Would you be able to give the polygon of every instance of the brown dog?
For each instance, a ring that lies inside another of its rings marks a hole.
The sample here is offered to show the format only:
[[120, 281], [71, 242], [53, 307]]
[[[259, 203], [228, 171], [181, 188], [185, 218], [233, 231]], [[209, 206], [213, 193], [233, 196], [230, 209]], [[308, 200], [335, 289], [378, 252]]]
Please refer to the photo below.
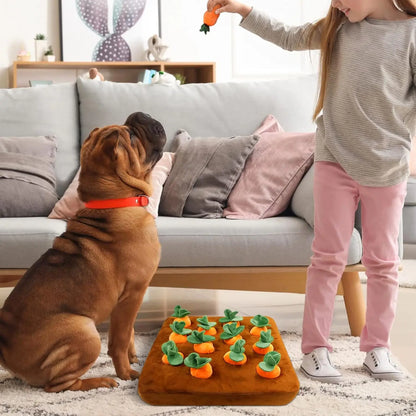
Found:
[[[18, 377], [35, 386], [42, 386], [46, 391], [79, 390], [117, 386], [116, 380], [107, 377], [79, 379], [95, 363], [102, 345], [95, 325], [111, 317], [108, 350], [119, 378], [126, 380], [137, 378], [139, 373], [132, 369], [130, 364], [136, 361], [133, 324], [147, 288], [158, 266], [160, 255], [160, 246], [154, 219], [142, 206], [97, 209], [86, 206], [67, 225], [67, 231], [55, 239], [53, 246], [28, 270], [9, 296], [0, 312], [0, 364]], [[144, 113], [133, 113], [122, 126], [115, 125], [93, 130], [81, 149], [81, 169], [78, 192], [84, 202], [104, 204], [116, 198], [118, 203], [147, 200], [146, 197], [131, 198], [152, 193], [149, 179], [152, 168], [161, 157], [166, 139], [164, 130], [160, 123]]]

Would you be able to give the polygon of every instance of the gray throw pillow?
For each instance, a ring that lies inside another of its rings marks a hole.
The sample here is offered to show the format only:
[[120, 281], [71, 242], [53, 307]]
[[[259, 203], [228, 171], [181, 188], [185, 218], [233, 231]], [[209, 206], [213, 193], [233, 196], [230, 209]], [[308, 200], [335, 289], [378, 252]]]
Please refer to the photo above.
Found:
[[56, 139], [51, 136], [38, 136], [36, 137], [0, 137], [0, 217], [47, 216], [54, 206], [58, 199], [55, 188], [56, 182], [55, 173]]
[[180, 130], [177, 134], [172, 144], [172, 149], [175, 153], [175, 160], [171, 171], [164, 185], [159, 208], [160, 215], [202, 218], [222, 218], [228, 196], [242, 172], [247, 158], [251, 153], [259, 138], [257, 135], [239, 136], [228, 138], [200, 138], [192, 139], [186, 131]]

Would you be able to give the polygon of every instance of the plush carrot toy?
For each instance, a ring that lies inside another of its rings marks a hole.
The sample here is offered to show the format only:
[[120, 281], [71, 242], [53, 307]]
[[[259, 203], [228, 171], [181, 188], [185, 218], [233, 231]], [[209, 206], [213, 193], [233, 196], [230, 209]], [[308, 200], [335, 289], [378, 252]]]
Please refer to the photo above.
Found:
[[245, 342], [245, 339], [241, 339], [237, 341], [231, 346], [230, 347], [230, 351], [227, 352], [223, 357], [224, 361], [232, 365], [244, 365], [247, 361], [247, 356], [244, 354], [245, 350], [244, 346]]
[[175, 318], [174, 321], [184, 321], [185, 323], [185, 327], [187, 328], [191, 326], [191, 321], [188, 315], [191, 313], [187, 310], [182, 308], [181, 307], [180, 305], [176, 305], [174, 309], [174, 313], [171, 316]]
[[205, 333], [194, 330], [191, 335], [190, 334], [187, 338], [188, 342], [194, 344], [194, 351], [199, 352], [197, 353], [208, 354], [214, 352], [215, 350], [213, 343], [211, 341], [215, 340], [215, 337], [214, 337], [210, 335], [206, 335]]
[[206, 35], [210, 30], [210, 26], [214, 26], [217, 21], [220, 15], [215, 13], [217, 9], [221, 7], [218, 3], [217, 5], [215, 5], [212, 11], [207, 11], [204, 13], [203, 20], [203, 24], [200, 29], [200, 31], [205, 33]]
[[229, 345], [233, 345], [234, 343], [240, 339], [242, 339], [241, 332], [243, 332], [245, 326], [241, 325], [242, 326], [237, 326], [238, 322], [232, 322], [234, 323], [225, 324], [223, 327], [224, 331], [221, 333], [220, 337], [225, 343]]
[[260, 315], [255, 315], [250, 321], [254, 326], [250, 329], [250, 334], [254, 336], [259, 337], [261, 332], [263, 331], [267, 331], [267, 327], [271, 325], [269, 325], [269, 320], [267, 317]]
[[199, 378], [203, 379], [208, 378], [213, 374], [213, 370], [211, 364], [210, 365], [211, 358], [204, 357], [200, 357], [198, 353], [194, 352], [185, 357], [184, 364], [190, 368], [190, 372], [193, 377]]
[[215, 335], [217, 332], [215, 328], [216, 322], [212, 322], [208, 321], [208, 317], [206, 315], [201, 318], [197, 318], [198, 326], [198, 331], [202, 332], [206, 335]]
[[162, 352], [164, 353], [162, 357], [162, 362], [165, 364], [169, 364], [173, 366], [177, 366], [182, 364], [184, 359], [184, 354], [178, 351], [178, 349], [174, 341], [169, 341], [161, 345]]
[[281, 370], [278, 364], [281, 358], [281, 354], [275, 351], [267, 353], [264, 357], [263, 361], [261, 361], [256, 367], [256, 371], [259, 376], [270, 379], [279, 377], [281, 373]]
[[272, 343], [274, 339], [272, 335], [271, 336], [271, 331], [270, 329], [266, 331], [262, 331], [260, 334], [260, 340], [253, 345], [253, 351], [254, 351], [259, 354], [264, 355], [274, 350]]
[[187, 341], [187, 335], [193, 332], [189, 329], [185, 328], [185, 322], [181, 321], [182, 322], [175, 321], [173, 323], [169, 325], [172, 330], [172, 332], [169, 337], [169, 340], [174, 341], [176, 345], [177, 344], [186, 343]]

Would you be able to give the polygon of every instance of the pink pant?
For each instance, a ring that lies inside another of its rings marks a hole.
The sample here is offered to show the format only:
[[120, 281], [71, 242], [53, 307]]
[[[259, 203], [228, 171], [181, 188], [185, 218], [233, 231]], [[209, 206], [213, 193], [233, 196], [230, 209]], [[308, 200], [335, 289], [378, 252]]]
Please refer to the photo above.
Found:
[[332, 352], [329, 337], [336, 292], [347, 261], [348, 251], [354, 225], [355, 212], [359, 201], [361, 201], [362, 235], [363, 253], [362, 262], [366, 268], [367, 280], [367, 304], [366, 323], [361, 335], [360, 350], [367, 352], [376, 347], [389, 347], [389, 336], [395, 315], [398, 290], [398, 239], [402, 210], [406, 193], [406, 182], [387, 187], [373, 187], [361, 186], [348, 175], [338, 164], [329, 162], [316, 162], [314, 181], [314, 238], [312, 246], [313, 254], [308, 271], [303, 325], [302, 352], [306, 354], [319, 347], [326, 347]]

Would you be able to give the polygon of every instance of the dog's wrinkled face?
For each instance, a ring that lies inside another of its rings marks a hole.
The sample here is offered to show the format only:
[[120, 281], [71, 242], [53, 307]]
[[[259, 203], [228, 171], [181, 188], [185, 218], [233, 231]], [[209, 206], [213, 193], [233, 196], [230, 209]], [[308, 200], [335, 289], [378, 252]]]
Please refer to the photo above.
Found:
[[93, 130], [81, 148], [81, 168], [78, 191], [80, 198], [84, 201], [130, 197], [142, 194], [151, 195], [151, 187], [149, 183], [150, 173], [156, 163], [162, 156], [166, 138], [165, 132], [161, 124], [146, 113], [136, 112], [129, 116], [124, 125], [113, 125]]

